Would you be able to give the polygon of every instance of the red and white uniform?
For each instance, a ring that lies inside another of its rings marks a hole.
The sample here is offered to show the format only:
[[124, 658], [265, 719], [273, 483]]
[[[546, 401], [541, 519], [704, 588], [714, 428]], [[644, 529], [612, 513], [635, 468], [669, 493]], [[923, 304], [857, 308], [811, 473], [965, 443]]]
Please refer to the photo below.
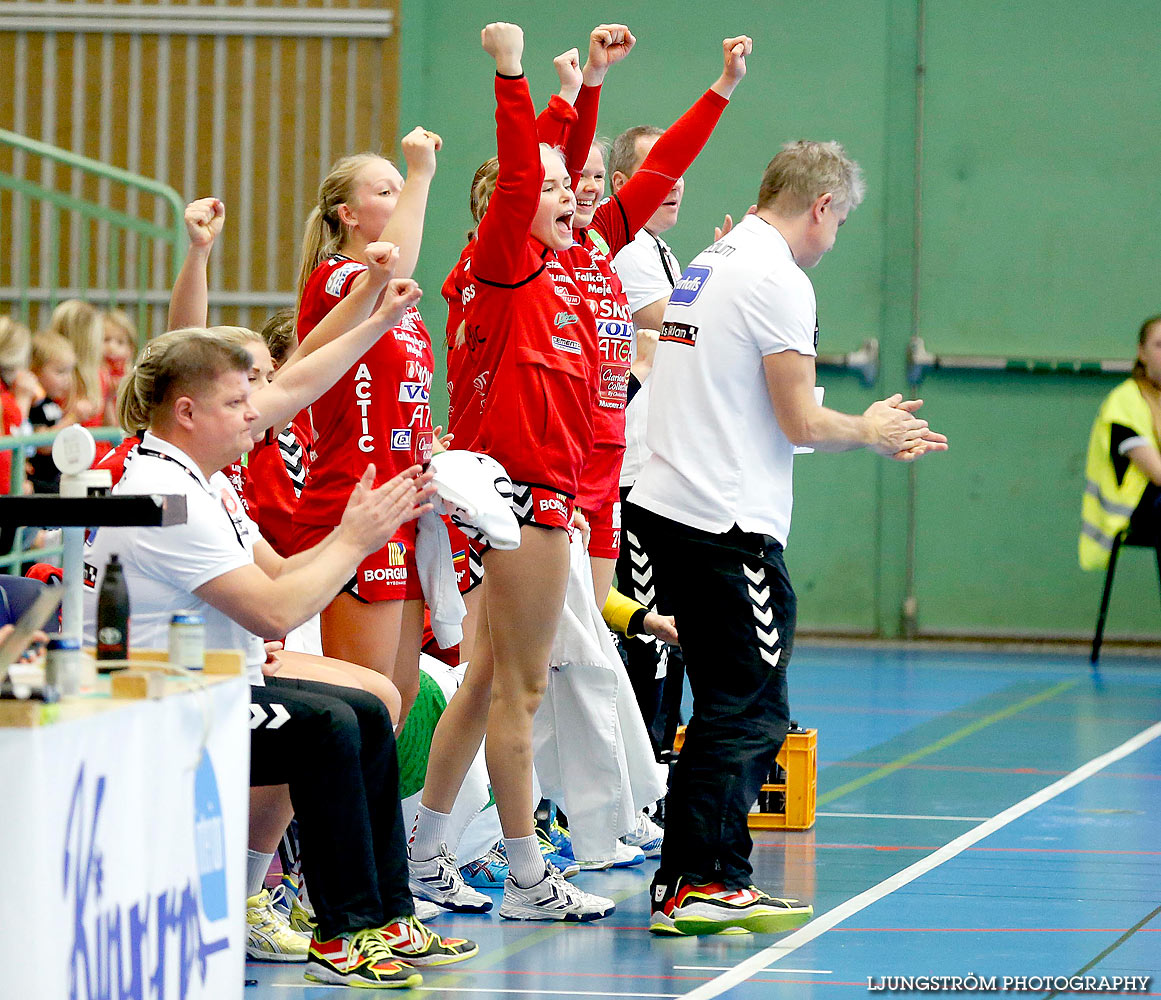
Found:
[[488, 453], [503, 466], [518, 488], [513, 504], [520, 519], [556, 528], [569, 525], [582, 469], [593, 440], [592, 416], [597, 394], [597, 346], [594, 314], [556, 254], [531, 237], [531, 225], [537, 209], [543, 176], [532, 104], [525, 78], [495, 77], [498, 152], [501, 172], [470, 257], [470, 280], [462, 291], [466, 353], [456, 361], [455, 447]]
[[293, 527], [293, 519], [306, 478], [309, 461], [310, 442], [293, 422], [276, 435], [269, 428], [246, 457], [246, 474], [242, 499], [250, 505], [249, 517], [257, 523], [261, 534], [281, 556], [288, 557], [298, 550]]
[[[613, 264], [613, 256], [634, 239], [708, 141], [728, 101], [710, 89], [658, 139], [640, 167], [618, 193], [600, 203], [588, 228], [574, 230], [576, 245], [559, 255], [596, 316], [600, 353], [598, 405], [594, 413], [594, 444], [582, 474], [577, 504], [585, 513], [591, 529], [589, 551], [592, 556], [616, 559], [620, 545], [619, 478], [625, 447], [625, 412], [630, 368], [634, 357], [636, 332], [629, 304]], [[572, 126], [544, 114], [538, 122], [542, 141], [564, 146], [574, 187], [587, 159], [595, 131], [600, 87], [583, 87], [576, 103], [577, 123]]]
[[[294, 518], [297, 551], [316, 545], [339, 523], [351, 493], [370, 461], [376, 465], [376, 487], [410, 466], [430, 461], [433, 436], [429, 398], [434, 362], [430, 339], [420, 313], [411, 307], [396, 327], [389, 331], [310, 408], [314, 437], [314, 455]], [[407, 522], [387, 545], [361, 563], [348, 589], [363, 602], [423, 598], [414, 558], [415, 522]], [[366, 265], [337, 254], [315, 268], [304, 289], [298, 323], [300, 342], [347, 293]]]

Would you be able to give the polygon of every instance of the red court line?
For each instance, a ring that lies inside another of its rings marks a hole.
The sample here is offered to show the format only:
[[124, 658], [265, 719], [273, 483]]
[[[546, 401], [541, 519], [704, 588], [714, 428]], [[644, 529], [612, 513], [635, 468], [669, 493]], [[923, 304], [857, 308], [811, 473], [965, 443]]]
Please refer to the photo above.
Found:
[[[546, 976], [574, 978], [619, 979], [706, 982], [714, 976], [690, 976], [610, 973], [604, 972], [578, 972], [563, 968], [558, 969], [544, 970], [484, 969], [470, 971], [473, 977], [483, 974], [490, 974], [510, 976]], [[770, 983], [819, 984], [824, 980], [754, 979], [746, 980], [755, 983]], [[865, 981], [851, 982], [828, 980], [827, 985], [858, 986], [866, 986]], [[424, 971], [437, 972], [443, 969], [430, 969]], [[432, 986], [439, 985], [433, 980]]]
[[[1097, 927], [1087, 928], [1057, 928], [1015, 927], [1000, 928], [980, 927], [851, 927], [839, 925], [831, 929], [829, 933], [846, 932], [874, 933], [887, 932], [916, 933], [1126, 933], [1130, 928]], [[1161, 933], [1161, 928], [1141, 928], [1136, 933]]]
[[[755, 842], [755, 848], [761, 849], [790, 847], [798, 851], [806, 849], [867, 850], [886, 851], [920, 851], [929, 852], [939, 849], [939, 845], [883, 845], [859, 843], [826, 843], [800, 844], [776, 842]], [[1154, 856], [1161, 855], [1161, 851], [1051, 848], [1013, 847], [971, 847], [962, 852], [1023, 853], [1036, 853], [1098, 855]]]

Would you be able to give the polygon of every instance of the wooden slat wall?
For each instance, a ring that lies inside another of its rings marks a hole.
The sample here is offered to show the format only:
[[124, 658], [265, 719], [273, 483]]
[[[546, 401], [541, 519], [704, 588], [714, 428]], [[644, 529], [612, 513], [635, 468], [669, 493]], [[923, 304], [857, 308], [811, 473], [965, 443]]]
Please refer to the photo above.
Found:
[[[398, 37], [383, 39], [207, 36], [4, 31], [0, 22], [0, 66], [11, 66], [16, 86], [0, 88], [0, 122], [6, 128], [170, 184], [187, 200], [212, 193], [227, 202], [227, 229], [211, 268], [211, 302], [215, 292], [254, 293], [259, 302], [252, 306], [213, 306], [211, 320], [257, 327], [293, 290], [303, 222], [322, 176], [333, 159], [348, 152], [371, 148], [392, 155], [396, 145]], [[20, 233], [10, 194], [0, 195], [0, 287], [17, 283], [20, 255], [29, 255], [33, 286], [47, 283], [50, 263], [42, 249], [41, 214], [33, 211], [32, 232]], [[23, 176], [132, 213], [152, 213], [152, 201], [26, 156]], [[398, 26], [398, 0], [230, 0], [229, 7], [285, 7], [288, 20], [301, 8], [366, 8], [393, 12]], [[80, 280], [79, 220], [63, 226], [60, 279], [65, 286]], [[138, 0], [143, 14], [179, 7], [219, 7], [208, 0]], [[94, 225], [90, 258], [92, 281], [103, 287], [108, 254], [100, 251]], [[136, 284], [135, 249], [127, 246], [122, 259], [123, 286]], [[154, 289], [168, 288], [167, 266], [156, 253], [149, 278]], [[0, 170], [13, 171], [13, 156], [0, 153]]]

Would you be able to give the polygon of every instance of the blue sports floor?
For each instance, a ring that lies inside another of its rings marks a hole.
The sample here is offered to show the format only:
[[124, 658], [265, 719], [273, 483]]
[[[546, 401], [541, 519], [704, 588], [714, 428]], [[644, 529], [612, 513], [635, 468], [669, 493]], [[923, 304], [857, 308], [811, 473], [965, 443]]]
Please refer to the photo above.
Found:
[[[1101, 676], [1092, 678], [1085, 656], [800, 646], [795, 652], [790, 681], [792, 716], [819, 731], [819, 813], [814, 830], [755, 834], [756, 882], [767, 890], [813, 901], [815, 921], [788, 935], [658, 939], [647, 932], [649, 880], [654, 862], [637, 869], [580, 875], [578, 884], [618, 899], [617, 914], [593, 924], [568, 926], [501, 921], [496, 914], [440, 917], [431, 926], [481, 943], [478, 957], [449, 969], [425, 971], [420, 994], [456, 997], [736, 998], [742, 1000], [865, 995], [892, 976], [996, 977], [995, 996], [1004, 994], [1004, 977], [1030, 979], [1028, 994], [1044, 998], [1068, 993], [1038, 979], [1081, 975], [1154, 977], [1140, 995], [1161, 994], [1161, 661], [1106, 655]], [[339, 988], [306, 985], [300, 967], [247, 964], [247, 1000], [293, 1000], [321, 997]]]

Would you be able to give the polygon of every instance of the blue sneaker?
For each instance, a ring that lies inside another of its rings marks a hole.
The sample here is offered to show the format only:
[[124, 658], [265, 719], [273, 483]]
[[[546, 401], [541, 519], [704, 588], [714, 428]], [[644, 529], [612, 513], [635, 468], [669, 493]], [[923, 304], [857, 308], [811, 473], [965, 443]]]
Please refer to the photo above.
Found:
[[556, 817], [552, 814], [547, 830], [545, 834], [552, 845], [553, 851], [557, 854], [571, 860], [575, 860], [571, 836], [568, 830], [560, 824]]
[[660, 857], [664, 834], [664, 830], [652, 821], [643, 811], [638, 815], [636, 826], [632, 834], [620, 838], [623, 843], [640, 849], [646, 858], [655, 858]]
[[460, 868], [460, 873], [467, 884], [478, 889], [502, 889], [509, 872], [509, 867], [501, 840], [481, 858], [470, 862]]

